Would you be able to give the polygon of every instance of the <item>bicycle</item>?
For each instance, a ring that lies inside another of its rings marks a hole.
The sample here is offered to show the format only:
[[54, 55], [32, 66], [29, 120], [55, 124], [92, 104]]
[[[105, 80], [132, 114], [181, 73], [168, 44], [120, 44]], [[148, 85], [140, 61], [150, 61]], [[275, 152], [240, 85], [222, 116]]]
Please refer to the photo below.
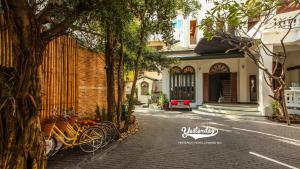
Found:
[[[119, 130], [118, 132], [117, 128], [114, 123], [107, 121], [99, 123], [93, 122], [95, 123], [89, 123], [89, 125], [93, 126], [97, 126], [102, 128], [104, 132], [104, 142], [102, 146], [103, 147], [107, 145], [111, 142], [118, 137], [119, 133]], [[85, 123], [80, 122], [83, 124]]]
[[102, 127], [105, 132], [105, 138], [104, 142], [103, 147], [107, 145], [117, 138], [119, 135], [119, 131], [115, 125], [114, 123], [108, 121], [104, 121], [104, 122], [96, 124], [97, 126]]
[[[88, 128], [81, 127], [74, 123], [75, 128], [67, 121], [71, 119], [69, 119], [65, 116], [64, 118], [58, 117], [56, 117], [53, 123], [45, 124], [44, 129], [46, 143], [48, 143], [48, 148], [46, 145], [46, 152], [48, 157], [52, 156], [62, 148], [68, 148], [72, 147], [77, 146], [79, 145], [80, 149], [85, 152], [93, 152], [97, 150], [101, 147], [102, 147], [104, 136], [104, 132], [102, 128], [97, 126], [87, 127]], [[60, 146], [58, 143], [59, 141], [61, 144]]]

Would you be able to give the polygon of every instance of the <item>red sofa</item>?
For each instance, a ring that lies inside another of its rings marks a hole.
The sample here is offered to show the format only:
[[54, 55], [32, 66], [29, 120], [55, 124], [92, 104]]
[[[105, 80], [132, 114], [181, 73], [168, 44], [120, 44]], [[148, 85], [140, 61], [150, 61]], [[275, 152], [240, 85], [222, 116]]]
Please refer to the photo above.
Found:
[[176, 100], [174, 99], [170, 101], [170, 109], [173, 110], [174, 108], [183, 109], [189, 109], [191, 112], [190, 104], [190, 100]]

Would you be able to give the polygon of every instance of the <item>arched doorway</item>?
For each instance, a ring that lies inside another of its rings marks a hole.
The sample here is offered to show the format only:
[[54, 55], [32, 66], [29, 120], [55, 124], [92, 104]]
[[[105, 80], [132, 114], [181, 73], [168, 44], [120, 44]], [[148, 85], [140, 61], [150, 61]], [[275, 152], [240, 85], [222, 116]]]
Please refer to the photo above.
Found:
[[149, 84], [145, 81], [144, 80], [141, 84], [141, 95], [149, 95], [150, 91], [149, 93]]
[[[225, 102], [236, 103], [237, 101], [237, 72], [230, 72], [229, 68], [226, 64], [222, 63], [217, 63], [212, 66], [211, 67], [209, 72], [207, 73], [203, 73], [203, 101], [204, 103], [215, 102], [219, 102], [220, 94], [220, 90], [222, 90], [224, 96], [226, 94], [225, 93], [224, 88], [220, 89], [221, 87], [220, 83], [219, 81], [226, 80], [230, 79], [230, 90], [231, 98], [227, 98], [227, 100], [220, 100], [220, 102]], [[228, 88], [225, 89], [227, 91]]]
[[231, 102], [231, 89], [230, 74], [230, 70], [228, 66], [226, 64], [222, 63], [215, 63], [217, 64], [212, 65], [209, 71], [209, 82], [210, 86], [209, 91], [209, 101], [212, 102]]

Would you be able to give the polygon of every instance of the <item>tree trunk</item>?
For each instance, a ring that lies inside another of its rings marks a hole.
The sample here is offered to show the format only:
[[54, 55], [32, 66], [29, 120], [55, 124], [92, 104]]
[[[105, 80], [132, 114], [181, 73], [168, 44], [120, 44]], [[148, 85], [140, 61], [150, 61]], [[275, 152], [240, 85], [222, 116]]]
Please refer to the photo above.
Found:
[[114, 65], [114, 52], [116, 45], [116, 40], [112, 33], [111, 28], [108, 26], [106, 34], [106, 47], [105, 56], [106, 68], [107, 88], [107, 110], [108, 120], [110, 121], [114, 121], [115, 115], [114, 117], [115, 111], [115, 84], [114, 86], [115, 81], [114, 74], [115, 76]]
[[3, 146], [0, 153], [2, 158], [0, 164], [2, 165], [0, 168], [7, 169], [13, 169], [32, 168], [41, 169], [45, 168], [45, 151], [44, 140], [42, 135], [38, 112], [40, 107], [40, 83], [39, 76], [40, 74], [39, 69], [40, 61], [39, 63], [40, 54], [38, 51], [32, 52], [26, 52], [22, 46], [18, 47], [22, 49], [22, 53], [16, 52], [14, 59], [16, 67], [11, 75], [14, 84], [3, 81], [1, 83], [10, 87], [2, 88], [7, 93], [1, 93], [1, 106], [5, 101], [4, 107], [1, 111], [0, 119], [2, 124], [0, 129], [1, 133], [1, 145]]
[[[276, 85], [277, 83], [276, 87], [275, 84], [272, 89], [274, 94], [274, 96], [272, 98], [273, 100], [278, 102], [279, 104], [279, 110], [280, 116], [285, 118], [287, 124], [289, 125], [291, 124], [290, 121], [288, 113], [288, 110], [286, 104], [284, 90], [286, 86], [284, 82], [285, 81], [283, 81], [278, 80], [273, 82], [277, 82]], [[274, 91], [279, 91], [277, 92]]]
[[[3, 112], [2, 110], [0, 119], [2, 123], [1, 130], [2, 134], [1, 135], [1, 161], [0, 168], [5, 169], [24, 169], [26, 168], [41, 169], [45, 168], [45, 163], [46, 161], [44, 153], [44, 142], [40, 128], [39, 121], [37, 115], [31, 115], [25, 117], [21, 115], [17, 115], [20, 111], [16, 109], [16, 116], [12, 115], [12, 108], [5, 108]], [[26, 106], [22, 107], [18, 106], [20, 108], [25, 109]], [[23, 120], [20, 120], [20, 116]], [[18, 101], [22, 102], [21, 100]]]
[[124, 78], [124, 58], [123, 43], [123, 39], [121, 36], [120, 41], [121, 46], [120, 49], [120, 56], [118, 66], [118, 94], [117, 111], [117, 122], [119, 129], [120, 127], [122, 106], [123, 100]]
[[145, 38], [144, 40], [145, 32], [144, 27], [143, 23], [142, 23], [140, 31], [142, 32], [140, 32], [139, 47], [137, 53], [137, 59], [135, 60], [134, 67], [134, 79], [132, 84], [131, 91], [129, 99], [128, 110], [129, 116], [129, 118], [132, 113], [133, 111], [133, 100], [135, 92], [137, 79], [139, 74], [139, 66], [142, 55], [143, 50], [144, 46], [144, 44]]
[[280, 103], [281, 109], [286, 120], [287, 125], [291, 125], [291, 122], [290, 121], [288, 112], [285, 99], [284, 94], [284, 88], [282, 89], [280, 93], [281, 93], [281, 97], [279, 103]]
[[2, 79], [0, 80], [2, 92], [0, 93], [1, 105], [5, 106], [1, 109], [0, 116], [0, 168], [7, 169], [23, 169], [27, 168], [40, 169], [44, 169], [46, 165], [45, 148], [38, 115], [40, 106], [40, 70], [39, 68], [42, 62], [42, 53], [45, 48], [40, 36], [40, 30], [41, 30], [37, 24], [32, 12], [26, 1], [6, 1], [2, 0], [6, 20], [8, 29], [12, 38], [14, 62], [14, 68], [10, 69], [11, 74], [7, 74], [3, 71], [0, 72], [2, 77], [14, 77], [6, 81]]

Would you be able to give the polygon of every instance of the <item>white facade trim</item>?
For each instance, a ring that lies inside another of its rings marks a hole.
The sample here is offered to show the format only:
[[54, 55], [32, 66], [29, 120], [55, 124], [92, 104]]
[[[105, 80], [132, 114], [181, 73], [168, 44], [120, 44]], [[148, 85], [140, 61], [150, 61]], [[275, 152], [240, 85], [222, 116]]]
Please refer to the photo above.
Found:
[[[227, 59], [220, 59], [198, 60], [182, 61], [177, 65], [181, 68], [188, 66], [192, 66], [195, 70], [195, 102], [191, 103], [191, 107], [196, 107], [203, 104], [203, 73], [208, 73], [211, 66], [217, 63], [222, 63], [226, 64], [229, 68], [231, 72], [237, 72], [237, 102], [250, 102], [249, 93], [249, 80], [248, 80], [250, 75], [257, 75], [257, 83], [258, 81], [258, 72], [257, 68], [253, 66], [247, 58], [229, 58]], [[170, 81], [169, 70], [165, 69], [162, 73], [163, 78], [162, 79], [162, 90], [167, 96], [170, 100]], [[247, 71], [247, 69], [251, 69], [251, 71]]]

